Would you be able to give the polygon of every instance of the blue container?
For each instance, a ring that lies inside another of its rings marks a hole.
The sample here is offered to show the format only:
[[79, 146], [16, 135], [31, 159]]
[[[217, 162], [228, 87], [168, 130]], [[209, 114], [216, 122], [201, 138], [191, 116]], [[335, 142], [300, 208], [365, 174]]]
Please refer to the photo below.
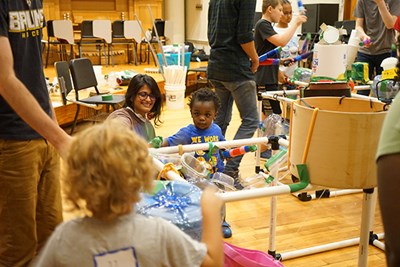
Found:
[[[178, 54], [172, 53], [165, 53], [166, 61], [167, 61], [167, 65], [178, 65]], [[184, 64], [188, 70], [190, 66], [190, 62], [191, 52], [185, 52]], [[157, 55], [160, 65], [163, 65], [163, 59], [161, 53], [158, 53]], [[182, 66], [182, 63], [181, 64]]]

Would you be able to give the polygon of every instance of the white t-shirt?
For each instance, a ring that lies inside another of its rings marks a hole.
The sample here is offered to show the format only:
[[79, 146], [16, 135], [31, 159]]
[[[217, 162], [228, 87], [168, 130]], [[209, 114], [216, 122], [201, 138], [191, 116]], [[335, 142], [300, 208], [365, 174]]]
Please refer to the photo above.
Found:
[[[137, 214], [132, 213], [107, 223], [97, 219], [87, 217], [75, 219], [65, 222], [58, 226], [37, 258], [33, 261], [33, 266], [47, 267], [68, 266], [95, 266], [95, 256], [97, 254], [96, 260], [100, 260], [99, 256], [102, 254], [110, 255], [120, 251], [129, 251], [130, 255], [135, 254], [137, 262], [139, 267], [150, 266], [200, 266], [203, 261], [207, 251], [206, 245], [191, 238], [174, 225], [161, 218], [150, 218]], [[100, 266], [97, 261], [97, 266]]]
[[[283, 47], [281, 53], [281, 58], [283, 59], [297, 56], [298, 54], [298, 38], [295, 33], [289, 41], [286, 46]], [[280, 65], [280, 70], [284, 72], [286, 76], [291, 77], [293, 76], [294, 72], [294, 71], [298, 66], [298, 62], [296, 62], [296, 63], [289, 67], [285, 67], [282, 65]], [[285, 32], [288, 28], [281, 28], [277, 26], [277, 23], [274, 27], [274, 30], [279, 34], [281, 34]]]

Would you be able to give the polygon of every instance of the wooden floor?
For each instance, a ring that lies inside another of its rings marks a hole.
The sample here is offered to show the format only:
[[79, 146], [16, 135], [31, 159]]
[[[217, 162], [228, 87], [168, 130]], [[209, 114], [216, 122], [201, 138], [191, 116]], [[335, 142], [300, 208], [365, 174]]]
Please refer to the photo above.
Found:
[[[277, 197], [278, 206], [277, 215], [276, 242], [276, 252], [280, 253], [359, 237], [361, 220], [362, 193], [353, 194], [303, 202], [291, 195], [282, 195]], [[241, 247], [265, 251], [269, 250], [269, 242], [270, 198], [265, 197], [257, 199], [227, 203], [227, 220], [232, 228], [233, 236], [225, 241]], [[288, 260], [282, 262], [286, 267], [339, 266], [357, 266], [358, 256], [358, 246], [349, 247]], [[157, 134], [165, 137], [174, 133], [182, 127], [192, 122], [189, 110], [186, 105], [184, 110], [164, 110], [162, 118], [165, 124], [155, 129]], [[386, 266], [384, 252], [373, 246], [368, 247], [368, 265], [373, 267]], [[254, 174], [254, 166], [255, 162], [253, 154], [246, 154], [243, 160], [240, 169], [242, 177], [248, 177]], [[240, 119], [236, 108], [226, 136], [228, 140], [232, 139], [240, 123]], [[377, 205], [373, 229], [374, 233], [382, 233], [383, 229], [379, 209]], [[72, 219], [75, 215], [65, 211], [65, 219]], [[119, 69], [136, 69], [131, 65], [120, 66]], [[52, 76], [54, 72], [50, 67], [45, 72]], [[290, 179], [286, 176], [281, 182], [290, 183]], [[78, 125], [77, 131], [86, 126]], [[143, 69], [143, 64], [138, 70]]]

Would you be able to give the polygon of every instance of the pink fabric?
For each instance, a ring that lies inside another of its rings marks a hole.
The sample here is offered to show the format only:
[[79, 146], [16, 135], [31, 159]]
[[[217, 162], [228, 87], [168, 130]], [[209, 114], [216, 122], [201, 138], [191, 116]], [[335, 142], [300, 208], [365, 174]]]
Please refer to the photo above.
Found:
[[271, 256], [264, 252], [237, 247], [231, 244], [224, 242], [224, 252], [225, 258], [224, 263], [224, 267], [285, 267], [282, 263], [276, 260]]

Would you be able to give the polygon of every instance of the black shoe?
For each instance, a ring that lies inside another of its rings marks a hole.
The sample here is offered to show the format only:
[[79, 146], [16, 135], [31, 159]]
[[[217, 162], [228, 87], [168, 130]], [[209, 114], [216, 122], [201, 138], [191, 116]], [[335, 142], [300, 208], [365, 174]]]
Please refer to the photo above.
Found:
[[236, 171], [230, 172], [224, 172], [224, 174], [228, 175], [234, 179], [234, 187], [238, 190], [242, 190], [244, 188], [241, 184], [239, 179], [240, 175], [239, 171], [237, 169]]
[[271, 149], [268, 149], [264, 151], [260, 154], [260, 158], [264, 159], [268, 159], [270, 158], [272, 153]]
[[241, 190], [244, 189], [244, 188], [238, 180], [236, 183], [236, 180], [234, 186], [237, 190]]

